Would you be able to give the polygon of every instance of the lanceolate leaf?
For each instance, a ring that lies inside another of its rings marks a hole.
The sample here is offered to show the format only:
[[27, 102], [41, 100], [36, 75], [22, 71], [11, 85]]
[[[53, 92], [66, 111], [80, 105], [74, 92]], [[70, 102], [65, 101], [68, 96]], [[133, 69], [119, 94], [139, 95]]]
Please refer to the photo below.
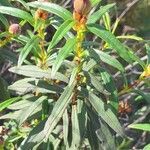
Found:
[[61, 40], [72, 27], [75, 23], [73, 20], [66, 20], [57, 30], [53, 37], [51, 42], [50, 43], [49, 48], [48, 46], [48, 51], [52, 50], [50, 49], [52, 48]]
[[65, 45], [61, 50], [60, 48], [60, 52], [59, 52], [57, 57], [52, 68], [52, 72], [51, 76], [53, 79], [55, 75], [60, 66], [63, 61], [74, 49], [75, 44], [76, 42], [75, 38], [71, 38], [73, 39], [69, 39], [66, 43]]
[[99, 19], [107, 12], [109, 11], [109, 9], [115, 6], [114, 2], [113, 4], [109, 4], [105, 6], [99, 8], [99, 10], [93, 13], [89, 18], [87, 23], [90, 24], [90, 23], [94, 23]]
[[56, 4], [47, 2], [43, 2], [35, 1], [36, 2], [31, 2], [27, 4], [30, 6], [36, 8], [45, 10], [56, 15], [57, 15], [65, 20], [72, 19], [72, 15], [69, 11], [62, 7]]
[[68, 113], [67, 109], [66, 109], [63, 115], [63, 133], [64, 143], [67, 147], [68, 145], [68, 133], [69, 131], [68, 132], [69, 128], [69, 120], [68, 116], [69, 118]]
[[106, 90], [110, 93], [111, 93], [110, 97], [109, 98], [110, 103], [116, 113], [118, 109], [118, 93], [116, 88], [112, 77], [105, 69], [101, 68], [100, 67], [99, 72], [101, 77]]
[[92, 24], [91, 24], [87, 26], [88, 30], [96, 35], [102, 39], [110, 45], [120, 56], [121, 57], [125, 60], [130, 63], [132, 63], [132, 61], [129, 55], [127, 50], [121, 42], [110, 32], [104, 29], [98, 25]]
[[37, 107], [39, 107], [40, 104], [42, 108], [42, 103], [46, 98], [46, 96], [43, 96], [41, 97], [35, 101], [32, 105], [25, 110], [24, 109], [19, 119], [19, 124], [21, 125], [32, 113]]
[[79, 123], [77, 111], [77, 107], [78, 106], [74, 105], [72, 107], [72, 113], [71, 117], [72, 115], [71, 121], [72, 119], [72, 145], [74, 148], [75, 146], [77, 150], [78, 149], [80, 144], [80, 139], [81, 141], [80, 137], [80, 134]]
[[22, 64], [26, 58], [27, 56], [34, 47], [36, 44], [37, 46], [38, 37], [37, 36], [33, 36], [30, 40], [29, 42], [28, 40], [28, 42], [25, 46], [21, 51], [20, 55], [19, 56], [18, 62], [18, 66], [22, 65]]
[[47, 120], [44, 128], [44, 132], [46, 139], [47, 139], [57, 124], [60, 120], [64, 112], [72, 97], [73, 91], [75, 85], [73, 83], [73, 85], [66, 87], [64, 91], [60, 97], [57, 101], [52, 111], [50, 116], [49, 116]]
[[[37, 66], [31, 65], [24, 65], [19, 67], [17, 66], [18, 67], [13, 67], [9, 69], [9, 71], [14, 73], [28, 77], [30, 77], [42, 79], [44, 78], [51, 79], [51, 69], [44, 70]], [[54, 79], [58, 79], [59, 80], [67, 83], [68, 82], [68, 78], [64, 75], [58, 72], [57, 72], [54, 78]]]
[[96, 132], [97, 136], [102, 143], [102, 147], [103, 147], [107, 150], [116, 150], [115, 142], [115, 138], [114, 138], [109, 130], [108, 126], [107, 125], [107, 124], [102, 121], [100, 121], [100, 127]]
[[10, 7], [0, 6], [0, 13], [5, 14], [7, 14], [15, 17], [20, 18], [24, 20], [27, 20], [32, 26], [34, 23], [32, 16], [28, 13], [24, 11], [17, 8]]
[[91, 57], [95, 58], [95, 59], [98, 63], [100, 60], [114, 67], [115, 69], [116, 67], [119, 71], [124, 72], [124, 69], [120, 62], [112, 56], [111, 56], [104, 52], [99, 50], [93, 49], [95, 50], [91, 49], [90, 48], [90, 52], [89, 50]]
[[150, 133], [150, 123], [140, 123], [138, 124], [132, 124], [128, 126], [130, 128], [137, 129], [145, 131], [149, 131]]
[[11, 98], [7, 100], [3, 101], [5, 102], [0, 103], [0, 111], [1, 111], [6, 108], [13, 103], [21, 99], [21, 97], [14, 97], [16, 98]]
[[2, 22], [6, 29], [9, 27], [9, 24], [7, 20], [4, 16], [5, 15], [0, 14], [0, 21]]
[[124, 133], [120, 124], [117, 118], [111, 110], [111, 109], [107, 107], [101, 99], [91, 92], [90, 94], [89, 92], [89, 100], [91, 104], [95, 109], [98, 114], [112, 129], [117, 133], [122, 136], [124, 136]]
[[92, 7], [93, 7], [102, 1], [100, 0], [90, 0], [91, 2]]

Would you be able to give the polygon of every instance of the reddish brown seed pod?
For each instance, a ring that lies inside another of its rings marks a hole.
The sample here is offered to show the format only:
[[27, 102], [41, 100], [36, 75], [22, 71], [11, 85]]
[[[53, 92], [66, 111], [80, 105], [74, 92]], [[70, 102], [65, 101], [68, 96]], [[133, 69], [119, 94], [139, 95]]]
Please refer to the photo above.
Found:
[[10, 25], [9, 29], [9, 33], [14, 34], [20, 34], [21, 32], [21, 28], [19, 24], [13, 24], [11, 25]]
[[128, 101], [120, 101], [119, 104], [119, 108], [118, 113], [122, 115], [123, 114], [131, 113], [132, 112], [132, 108]]
[[82, 15], [87, 15], [91, 9], [91, 5], [90, 0], [74, 0], [74, 11]]

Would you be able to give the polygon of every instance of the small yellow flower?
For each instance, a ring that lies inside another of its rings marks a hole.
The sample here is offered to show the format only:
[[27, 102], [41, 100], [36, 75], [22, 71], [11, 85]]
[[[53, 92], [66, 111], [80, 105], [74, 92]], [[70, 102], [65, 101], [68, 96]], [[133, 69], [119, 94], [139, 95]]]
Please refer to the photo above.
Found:
[[145, 69], [141, 75], [140, 78], [141, 79], [148, 77], [150, 77], [150, 63]]

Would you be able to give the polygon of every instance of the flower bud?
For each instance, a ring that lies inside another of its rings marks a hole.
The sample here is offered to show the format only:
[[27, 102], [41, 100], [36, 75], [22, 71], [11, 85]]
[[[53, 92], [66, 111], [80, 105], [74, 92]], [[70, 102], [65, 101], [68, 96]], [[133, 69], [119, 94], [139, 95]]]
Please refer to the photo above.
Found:
[[91, 9], [91, 5], [90, 0], [74, 0], [74, 11], [82, 15], [87, 15]]
[[21, 32], [21, 28], [19, 24], [13, 24], [11, 25], [10, 25], [9, 29], [9, 33], [14, 34], [20, 34]]
[[46, 20], [48, 17], [48, 12], [45, 11], [41, 9], [38, 9], [35, 13], [35, 19], [39, 19]]

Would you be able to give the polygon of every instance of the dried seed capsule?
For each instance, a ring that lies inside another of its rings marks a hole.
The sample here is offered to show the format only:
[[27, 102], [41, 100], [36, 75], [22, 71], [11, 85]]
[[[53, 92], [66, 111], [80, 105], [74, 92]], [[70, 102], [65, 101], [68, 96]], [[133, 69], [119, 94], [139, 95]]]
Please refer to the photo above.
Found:
[[21, 32], [21, 28], [19, 24], [13, 24], [11, 25], [10, 25], [9, 29], [9, 33], [14, 34], [20, 34]]

